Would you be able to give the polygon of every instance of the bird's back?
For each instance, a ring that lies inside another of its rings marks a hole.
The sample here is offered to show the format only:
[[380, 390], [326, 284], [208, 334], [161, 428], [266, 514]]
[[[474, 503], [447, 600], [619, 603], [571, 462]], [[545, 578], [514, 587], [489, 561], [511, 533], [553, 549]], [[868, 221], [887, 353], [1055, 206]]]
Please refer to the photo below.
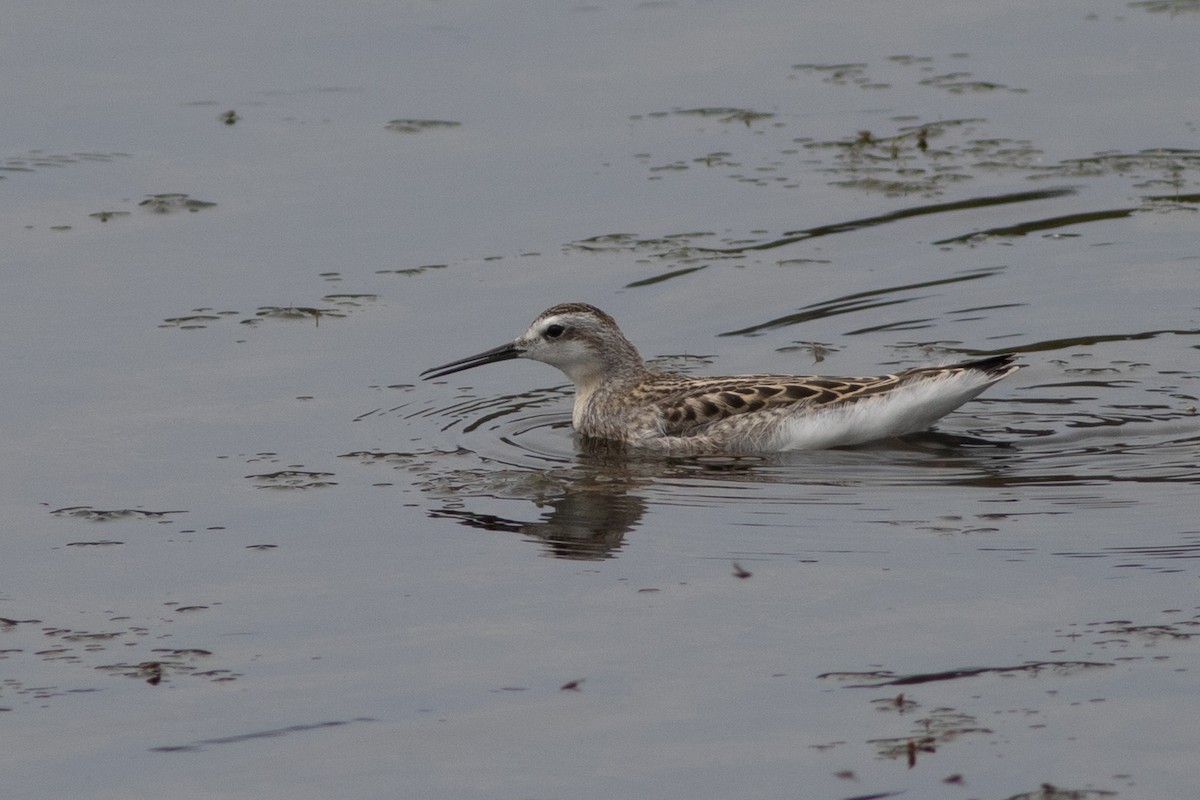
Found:
[[752, 375], [721, 377], [695, 377], [673, 373], [648, 371], [626, 385], [609, 387], [590, 396], [581, 410], [579, 431], [584, 436], [620, 440], [637, 446], [679, 453], [798, 450], [857, 444], [921, 430], [1018, 368], [1011, 353], [1001, 356], [937, 367], [921, 367], [883, 376], [855, 377]]

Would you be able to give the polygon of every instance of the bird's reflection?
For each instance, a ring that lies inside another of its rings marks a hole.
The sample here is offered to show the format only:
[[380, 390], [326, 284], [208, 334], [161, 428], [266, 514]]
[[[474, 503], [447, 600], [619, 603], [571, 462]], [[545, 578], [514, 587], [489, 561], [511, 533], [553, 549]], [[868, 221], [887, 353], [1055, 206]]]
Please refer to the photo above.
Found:
[[[429, 509], [430, 517], [454, 519], [463, 525], [489, 531], [520, 534], [543, 545], [547, 556], [580, 560], [600, 560], [614, 557], [623, 546], [626, 535], [637, 528], [649, 505], [642, 491], [664, 479], [710, 479], [822, 486], [857, 473], [857, 468], [879, 462], [870, 448], [824, 451], [824, 455], [789, 454], [764, 456], [694, 457], [666, 457], [631, 451], [607, 441], [579, 438], [572, 463], [540, 473], [518, 473], [532, 480], [521, 482], [522, 487], [555, 488], [537, 498], [526, 496], [542, 513], [539, 519], [531, 521], [446, 506]], [[968, 472], [977, 479], [983, 465], [970, 455], [1005, 446], [979, 438], [929, 432], [904, 438], [878, 447], [887, 451], [889, 461], [902, 461], [910, 468], [936, 469], [947, 466], [946, 458], [961, 468], [965, 462], [972, 465]], [[512, 494], [480, 485], [481, 473], [467, 470], [451, 483], [481, 495], [513, 499]], [[826, 471], [832, 467], [833, 478]]]
[[430, 510], [430, 516], [457, 519], [461, 524], [491, 531], [518, 533], [543, 544], [548, 556], [580, 560], [600, 560], [613, 557], [621, 549], [626, 535], [637, 527], [647, 508], [647, 502], [635, 492], [648, 485], [654, 477], [662, 475], [664, 463], [661, 459], [649, 460], [632, 456], [624, 449], [602, 441], [593, 442], [580, 438], [572, 465], [552, 472], [555, 482], [563, 489], [559, 495], [538, 500], [537, 505], [543, 512], [539, 520], [527, 521], [451, 508]]
[[547, 501], [542, 506], [549, 509], [539, 521], [526, 522], [456, 509], [443, 509], [432, 511], [430, 516], [456, 518], [461, 524], [493, 531], [518, 533], [543, 543], [547, 554], [554, 557], [579, 560], [600, 560], [612, 557], [622, 546], [626, 533], [634, 530], [645, 511], [646, 504], [643, 499], [616, 488], [594, 485], [586, 487], [572, 486], [563, 496]]

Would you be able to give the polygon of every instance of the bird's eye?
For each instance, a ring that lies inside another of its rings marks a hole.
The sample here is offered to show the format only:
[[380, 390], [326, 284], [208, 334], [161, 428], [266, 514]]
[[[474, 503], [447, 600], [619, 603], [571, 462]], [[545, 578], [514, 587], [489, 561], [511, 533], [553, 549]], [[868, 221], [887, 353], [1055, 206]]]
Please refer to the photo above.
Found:
[[563, 325], [558, 324], [554, 324], [547, 327], [544, 332], [547, 338], [554, 339], [561, 337], [566, 329]]

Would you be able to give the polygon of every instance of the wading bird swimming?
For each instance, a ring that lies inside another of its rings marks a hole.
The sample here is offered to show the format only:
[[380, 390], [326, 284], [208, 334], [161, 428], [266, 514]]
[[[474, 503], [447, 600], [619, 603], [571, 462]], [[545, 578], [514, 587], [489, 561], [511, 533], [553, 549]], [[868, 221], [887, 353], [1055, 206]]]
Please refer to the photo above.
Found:
[[422, 378], [431, 379], [494, 362], [524, 357], [558, 367], [575, 385], [573, 424], [579, 435], [670, 454], [764, 453], [855, 445], [920, 431], [1019, 368], [1013, 353], [941, 366], [918, 367], [876, 377], [836, 377], [775, 375], [693, 376], [651, 368], [606, 312], [585, 303], [565, 303], [548, 308], [513, 342], [422, 372]]

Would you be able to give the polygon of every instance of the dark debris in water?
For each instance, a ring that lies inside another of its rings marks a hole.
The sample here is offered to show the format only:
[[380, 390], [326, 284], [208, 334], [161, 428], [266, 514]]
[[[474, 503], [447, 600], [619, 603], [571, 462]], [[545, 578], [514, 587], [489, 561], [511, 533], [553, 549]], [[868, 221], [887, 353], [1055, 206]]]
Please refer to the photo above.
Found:
[[1090, 623], [1060, 632], [1061, 636], [1073, 639], [1086, 635], [1093, 646], [1104, 648], [1111, 647], [1124, 648], [1135, 645], [1146, 647], [1156, 647], [1161, 643], [1172, 641], [1182, 642], [1200, 638], [1200, 616], [1163, 623], [1139, 624], [1129, 620], [1114, 620]]
[[1114, 791], [1091, 789], [1069, 789], [1055, 786], [1049, 783], [1045, 783], [1037, 790], [1012, 796], [1006, 800], [1098, 800], [1105, 798], [1117, 797], [1118, 793]]
[[326, 479], [334, 477], [335, 473], [309, 471], [294, 469], [288, 469], [270, 473], [246, 475], [246, 478], [255, 482], [255, 488], [286, 490], [298, 490], [336, 486], [337, 483]]
[[[828, 672], [817, 677], [845, 682], [847, 688], [904, 687], [903, 691], [873, 698], [869, 701], [873, 708], [910, 721], [908, 729], [901, 734], [865, 740], [875, 747], [879, 758], [905, 762], [910, 769], [923, 757], [937, 752], [946, 745], [965, 735], [990, 735], [994, 732], [977, 720], [978, 710], [966, 711], [939, 704], [927, 712], [922, 710], [923, 703], [911, 695], [918, 690], [933, 695], [951, 690], [945, 682], [988, 676], [1028, 675], [1042, 679], [1076, 678], [1086, 673], [1142, 658], [1136, 655], [1126, 655], [1109, 661], [1081, 660], [1044, 660], [1009, 666], [989, 667], [971, 667], [899, 675], [887, 670]], [[1130, 620], [1108, 620], [1068, 626], [1055, 633], [1091, 653], [1099, 649], [1139, 647], [1153, 652], [1146, 657], [1159, 662], [1169, 657], [1168, 641], [1190, 648], [1192, 639], [1200, 632], [1200, 615], [1161, 623], [1144, 624]], [[1104, 797], [1106, 793], [1088, 789], [1081, 794], [1044, 785], [1041, 791], [1017, 797], [1042, 798]], [[992, 709], [991, 714], [1016, 712], [1026, 716], [1038, 712], [1031, 709]], [[965, 688], [974, 703], [983, 702], [983, 696]], [[1179, 609], [1170, 609], [1162, 613], [1178, 615], [1184, 612]], [[1054, 653], [1066, 652], [1060, 646], [1055, 645]]]
[[330, 303], [341, 308], [357, 308], [362, 307], [371, 302], [378, 300], [379, 295], [371, 293], [341, 293], [325, 295], [322, 299], [326, 302]]
[[200, 309], [194, 309], [192, 313], [176, 317], [166, 318], [158, 328], [176, 328], [184, 330], [198, 330], [207, 328], [209, 323], [219, 321], [225, 316], [237, 315], [239, 312], [232, 311], [214, 312], [210, 309], [204, 308]]
[[162, 194], [150, 195], [140, 202], [139, 206], [144, 207], [153, 212], [163, 214], [179, 211], [197, 212], [206, 209], [215, 207], [217, 203], [198, 200], [190, 197], [186, 194], [180, 193], [166, 193]]
[[919, 708], [921, 704], [907, 697], [903, 692], [893, 697], [878, 698], [872, 701], [872, 704], [878, 711], [903, 714], [912, 712]]
[[103, 223], [115, 218], [130, 216], [130, 212], [122, 211], [102, 211], [89, 214], [89, 217], [97, 219]]
[[875, 745], [879, 758], [890, 760], [904, 759], [910, 769], [915, 767], [920, 756], [937, 752], [938, 748], [967, 735], [985, 735], [993, 733], [991, 729], [981, 726], [973, 716], [947, 708], [937, 708], [925, 717], [913, 720], [913, 726], [907, 735], [868, 740], [868, 744]]
[[860, 130], [839, 139], [800, 142], [806, 154], [826, 157], [814, 168], [829, 177], [829, 185], [898, 197], [907, 196], [936, 197], [950, 187], [973, 178], [976, 172], [1006, 170], [1023, 172], [1032, 177], [1069, 178], [1074, 174], [1073, 167], [1045, 165], [1041, 151], [1030, 141], [986, 137], [979, 134], [988, 122], [980, 118], [959, 118], [904, 125], [885, 131]]
[[271, 306], [266, 306], [257, 308], [254, 318], [242, 319], [241, 324], [252, 326], [265, 319], [273, 320], [300, 321], [311, 320], [318, 326], [321, 318], [342, 318], [346, 315], [340, 310], [329, 308], [303, 307], [291, 306], [284, 307]]
[[767, 112], [761, 112], [750, 109], [722, 107], [701, 107], [686, 109], [674, 109], [671, 113], [682, 116], [716, 117], [722, 123], [740, 123], [749, 128], [752, 123], [762, 120], [774, 118], [775, 114]]
[[850, 684], [848, 688], [875, 688], [889, 686], [904, 686], [946, 681], [992, 674], [1022, 673], [1032, 675], [1038, 675], [1046, 671], [1059, 675], [1072, 673], [1092, 668], [1111, 667], [1112, 663], [1084, 661], [1038, 661], [1014, 666], [961, 668], [929, 673], [917, 673], [897, 676], [889, 672], [852, 673], [848, 672], [834, 672], [819, 674], [817, 678], [830, 678], [842, 680], [858, 680], [867, 679], [873, 682]]
[[951, 72], [920, 80], [920, 85], [933, 87], [955, 94], [975, 93], [997, 91], [1004, 91], [1016, 93], [1026, 93], [1028, 90], [1008, 86], [1003, 84], [987, 81], [975, 80], [970, 72]]
[[[1008, 86], [1001, 83], [976, 78], [973, 73], [961, 69], [939, 72], [933, 57], [900, 55], [888, 57], [885, 61], [890, 65], [916, 69], [919, 75], [929, 75], [916, 80], [917, 85], [939, 89], [952, 94], [961, 94], [999, 91], [1025, 94], [1027, 90]], [[894, 83], [873, 78], [870, 74], [871, 66], [863, 61], [838, 64], [819, 64], [809, 63], [793, 65], [793, 69], [798, 73], [818, 76], [825, 83], [871, 90], [883, 90], [893, 88]]]
[[76, 506], [56, 509], [49, 512], [56, 516], [80, 519], [93, 522], [106, 522], [125, 519], [148, 519], [167, 522], [166, 518], [172, 515], [183, 514], [188, 512], [179, 510], [157, 511], [151, 511], [140, 509], [112, 509], [108, 510], [96, 509], [90, 506]]
[[448, 268], [448, 264], [431, 264], [412, 267], [376, 270], [375, 274], [386, 275], [391, 275], [412, 276], [422, 274], [428, 271]]
[[804, 73], [809, 73], [819, 76], [824, 82], [839, 85], [878, 86], [865, 77], [869, 65], [864, 62], [848, 62], [846, 63], [828, 63], [822, 64], [806, 63], [793, 65], [792, 69]]
[[1142, 9], [1149, 13], [1165, 13], [1171, 15], [1186, 13], [1200, 13], [1200, 0], [1139, 0], [1141, 1], [1128, 3], [1129, 8]]
[[378, 295], [370, 293], [340, 293], [326, 295], [322, 298], [330, 307], [300, 306], [260, 306], [250, 316], [235, 310], [216, 311], [206, 307], [196, 308], [185, 314], [166, 318], [158, 327], [185, 330], [202, 330], [225, 319], [236, 318], [238, 323], [247, 327], [255, 327], [266, 321], [313, 321], [317, 327], [322, 319], [344, 319], [349, 311], [362, 308], [378, 299]]
[[827, 354], [840, 352], [840, 348], [835, 346], [831, 343], [825, 342], [807, 341], [809, 342], [797, 342], [777, 348], [776, 351], [782, 353], [803, 353], [812, 358], [812, 364], [818, 364], [824, 361]]
[[447, 129], [459, 127], [463, 123], [455, 121], [422, 119], [395, 119], [388, 122], [384, 127], [388, 130], [400, 133], [413, 134], [435, 129]]
[[[629, 233], [614, 233], [595, 236], [565, 245], [565, 249], [581, 253], [616, 253], [648, 257], [680, 264], [690, 264], [699, 261], [711, 261], [719, 259], [744, 258], [743, 250], [724, 249], [725, 242], [719, 241], [704, 242], [717, 235], [710, 232], [694, 232], [656, 237], [646, 237]], [[686, 271], [676, 270], [632, 283], [632, 287], [648, 285], [688, 274], [696, 269], [687, 269]]]
[[714, 363], [716, 356], [705, 354], [664, 354], [646, 360], [648, 363], [657, 368], [670, 371], [689, 373], [699, 369], [703, 370], [709, 367]]
[[221, 683], [236, 680], [241, 674], [225, 669], [204, 669], [204, 660], [212, 655], [211, 651], [198, 648], [173, 649], [169, 648], [155, 648], [152, 652], [155, 657], [150, 660], [139, 662], [121, 662], [101, 665], [94, 667], [99, 671], [118, 676], [142, 680], [151, 685], [156, 686], [168, 679], [178, 677], [196, 677], [205, 679], [211, 682]]
[[[0, 661], [6, 661], [6, 677], [0, 683], [0, 698], [11, 698], [42, 707], [47, 699], [99, 690], [96, 686], [79, 686], [79, 670], [48, 673], [46, 665], [86, 668], [105, 675], [129, 678], [153, 686], [185, 678], [196, 678], [210, 682], [225, 683], [241, 678], [241, 673], [220, 666], [213, 649], [192, 646], [178, 647], [164, 646], [163, 641], [180, 633], [170, 627], [178, 624], [174, 618], [157, 612], [148, 615], [145, 622], [134, 622], [131, 616], [105, 611], [101, 622], [94, 628], [55, 626], [37, 619], [0, 619], [0, 631], [4, 631], [6, 647], [0, 650]], [[20, 670], [37, 675], [36, 684], [24, 677], [13, 677]], [[73, 688], [64, 688], [56, 683], [56, 678], [76, 684]], [[21, 667], [21, 660], [35, 661], [33, 665]]]
[[[956, 116], [952, 104], [942, 118], [925, 119], [919, 114], [897, 113], [874, 130], [849, 130], [837, 137], [817, 139], [802, 134], [774, 144], [770, 139], [731, 140], [726, 131], [715, 148], [713, 138], [724, 131], [704, 129], [692, 132], [697, 151], [661, 156], [638, 152], [633, 158], [647, 169], [649, 180], [667, 180], [686, 175], [719, 175], [753, 186], [798, 189], [807, 175], [818, 174], [831, 186], [894, 197], [935, 197], [984, 173], [1008, 173], [1040, 180], [1065, 180], [1116, 175], [1129, 178], [1136, 189], [1159, 187], [1183, 195], [1189, 183], [1195, 183], [1195, 152], [1178, 149], [1104, 153], [1054, 162], [1048, 160], [1036, 141], [991, 135], [989, 119], [978, 116], [979, 100], [962, 108], [972, 116]], [[794, 65], [790, 78], [814, 77], [832, 85], [883, 91], [898, 89], [917, 96], [932, 90], [956, 96], [1020, 95], [1029, 90], [985, 78], [963, 69], [966, 54], [953, 54], [951, 64], [930, 56], [894, 55], [874, 64], [859, 62]], [[634, 121], [651, 123], [678, 117], [697, 116], [746, 125], [768, 118], [771, 126], [754, 130], [755, 135], [802, 125], [799, 117], [728, 107], [680, 108], [635, 116]], [[1154, 10], [1188, 7], [1168, 2], [1154, 5]], [[886, 81], [872, 75], [886, 71]]]

